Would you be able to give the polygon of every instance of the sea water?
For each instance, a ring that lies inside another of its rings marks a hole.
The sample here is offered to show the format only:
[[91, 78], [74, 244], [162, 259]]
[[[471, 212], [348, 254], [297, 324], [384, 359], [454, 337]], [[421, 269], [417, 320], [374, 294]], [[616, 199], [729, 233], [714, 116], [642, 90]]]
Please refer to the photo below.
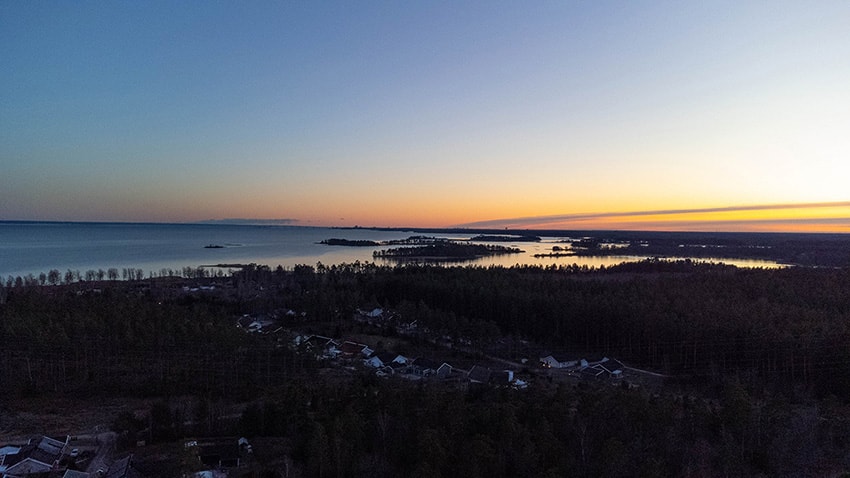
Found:
[[[315, 266], [319, 262], [328, 265], [359, 262], [375, 262], [383, 266], [394, 262], [373, 259], [372, 252], [387, 247], [351, 247], [322, 245], [320, 241], [331, 238], [380, 241], [404, 239], [412, 235], [423, 235], [412, 231], [385, 231], [369, 229], [340, 229], [313, 227], [263, 225], [106, 223], [0, 222], [0, 277], [37, 275], [55, 269], [63, 273], [68, 270], [81, 272], [124, 268], [143, 269], [145, 276], [159, 274], [164, 268], [179, 271], [187, 267], [253, 263], [289, 269], [300, 264]], [[502, 245], [523, 249], [524, 253], [494, 256], [463, 262], [443, 263], [449, 265], [499, 266], [526, 265], [585, 265], [589, 267], [610, 266], [626, 261], [636, 261], [646, 258], [638, 256], [576, 257], [533, 257], [548, 252], [564, 238], [545, 238], [540, 242], [503, 243]], [[727, 263], [748, 267], [776, 267], [774, 262], [722, 259]], [[461, 234], [427, 234], [454, 239], [470, 238]], [[222, 246], [214, 248], [204, 247], [209, 245]]]
[[[279, 226], [177, 224], [97, 223], [0, 222], [0, 277], [35, 274], [55, 269], [60, 271], [77, 270], [83, 273], [87, 270], [132, 268], [157, 273], [162, 269], [179, 270], [187, 266], [195, 268], [203, 265], [256, 263], [265, 265], [291, 267], [298, 264], [315, 265], [318, 261], [327, 264], [372, 260], [373, 248], [334, 247], [318, 244], [322, 240], [334, 237], [381, 240], [406, 238], [409, 234], [398, 232], [367, 231], [358, 229], [342, 230], [309, 227]], [[222, 247], [208, 248], [209, 244]]]

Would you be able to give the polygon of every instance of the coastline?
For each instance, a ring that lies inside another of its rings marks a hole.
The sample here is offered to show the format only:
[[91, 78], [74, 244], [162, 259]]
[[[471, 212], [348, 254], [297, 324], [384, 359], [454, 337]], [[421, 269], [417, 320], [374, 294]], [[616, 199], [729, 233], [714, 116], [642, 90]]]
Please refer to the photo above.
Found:
[[[633, 231], [559, 231], [447, 228], [330, 228], [296, 225], [245, 225], [178, 223], [18, 221], [0, 221], [0, 277], [37, 275], [57, 269], [64, 274], [70, 269], [84, 274], [88, 269], [126, 268], [143, 269], [146, 275], [170, 268], [197, 267], [201, 264], [246, 264], [253, 263], [290, 268], [296, 265], [335, 264], [374, 261], [373, 253], [383, 249], [387, 241], [403, 241], [412, 234], [445, 234], [454, 241], [467, 240], [479, 234], [528, 236], [533, 234], [542, 238], [541, 242], [498, 240], [497, 242], [526, 250], [524, 254], [510, 254], [507, 258], [489, 257], [472, 261], [440, 260], [451, 265], [487, 266], [538, 265], [542, 266], [572, 264], [596, 267], [634, 260], [633, 257], [659, 257], [733, 263], [737, 260], [747, 267], [850, 267], [850, 234], [778, 233], [713, 233]], [[590, 237], [599, 243], [629, 243], [629, 248], [553, 251], [554, 246], [562, 247]], [[332, 247], [316, 244], [330, 237], [341, 237], [353, 243], [368, 241], [382, 244], [368, 247]], [[208, 244], [240, 244], [240, 247], [204, 248]], [[574, 254], [565, 257], [555, 252]], [[476, 241], [487, 245], [495, 242]], [[745, 261], [766, 261], [749, 264]]]

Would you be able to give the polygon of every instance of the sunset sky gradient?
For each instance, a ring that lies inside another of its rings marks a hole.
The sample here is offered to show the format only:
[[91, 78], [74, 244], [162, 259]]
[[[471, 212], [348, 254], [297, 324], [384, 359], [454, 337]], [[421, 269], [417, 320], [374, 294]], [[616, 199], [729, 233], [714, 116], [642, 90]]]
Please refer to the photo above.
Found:
[[324, 226], [514, 227], [535, 228], [850, 232], [850, 2], [605, 2], [382, 2], [16, 2], [0, 2], [0, 220], [123, 221], [182, 222], [229, 218], [290, 219], [294, 224]]

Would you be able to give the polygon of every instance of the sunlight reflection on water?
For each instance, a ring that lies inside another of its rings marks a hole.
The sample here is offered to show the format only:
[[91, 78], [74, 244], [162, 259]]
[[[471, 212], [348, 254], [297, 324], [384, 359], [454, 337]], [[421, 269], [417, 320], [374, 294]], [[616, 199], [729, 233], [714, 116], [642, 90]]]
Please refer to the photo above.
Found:
[[[318, 262], [327, 265], [356, 262], [373, 262], [380, 265], [394, 265], [394, 260], [373, 259], [372, 252], [390, 247], [350, 247], [321, 245], [320, 241], [331, 238], [381, 241], [403, 239], [416, 234], [409, 231], [385, 231], [362, 229], [339, 229], [296, 227], [156, 224], [60, 223], [0, 223], [0, 277], [34, 275], [54, 269], [81, 271], [114, 268], [140, 268], [147, 274], [165, 269], [179, 270], [187, 266], [254, 263], [289, 269], [300, 264], [315, 266]], [[554, 247], [569, 249], [563, 238], [548, 237], [538, 242], [507, 242], [499, 244], [522, 249], [523, 253], [492, 256], [468, 261], [440, 262], [450, 266], [498, 266], [531, 265], [535, 266], [570, 265], [597, 267], [642, 260], [648, 256], [590, 256], [534, 257], [535, 254], [551, 254]], [[692, 259], [696, 261], [722, 262], [741, 267], [783, 268], [775, 262], [744, 259]], [[453, 234], [426, 234], [451, 239], [469, 239], [469, 235]], [[209, 245], [221, 245], [221, 248], [205, 248]]]

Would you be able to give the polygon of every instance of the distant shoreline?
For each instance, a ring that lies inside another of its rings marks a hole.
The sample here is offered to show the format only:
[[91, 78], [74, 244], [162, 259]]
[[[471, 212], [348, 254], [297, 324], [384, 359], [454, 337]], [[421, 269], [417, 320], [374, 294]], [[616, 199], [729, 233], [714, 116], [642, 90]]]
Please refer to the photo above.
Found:
[[33, 225], [43, 224], [48, 225], [113, 225], [130, 226], [134, 225], [179, 226], [271, 227], [346, 230], [368, 230], [390, 232], [460, 234], [512, 235], [529, 236], [562, 237], [603, 236], [611, 238], [666, 236], [691, 238], [696, 237], [730, 237], [735, 236], [786, 237], [808, 237], [850, 239], [850, 233], [838, 232], [747, 232], [725, 231], [675, 231], [600, 229], [518, 229], [443, 227], [445, 228], [403, 226], [404, 227], [360, 226], [332, 226], [251, 222], [240, 223], [234, 222], [218, 222], [200, 221], [182, 222], [120, 221], [77, 221], [0, 219], [0, 225], [28, 224]]

